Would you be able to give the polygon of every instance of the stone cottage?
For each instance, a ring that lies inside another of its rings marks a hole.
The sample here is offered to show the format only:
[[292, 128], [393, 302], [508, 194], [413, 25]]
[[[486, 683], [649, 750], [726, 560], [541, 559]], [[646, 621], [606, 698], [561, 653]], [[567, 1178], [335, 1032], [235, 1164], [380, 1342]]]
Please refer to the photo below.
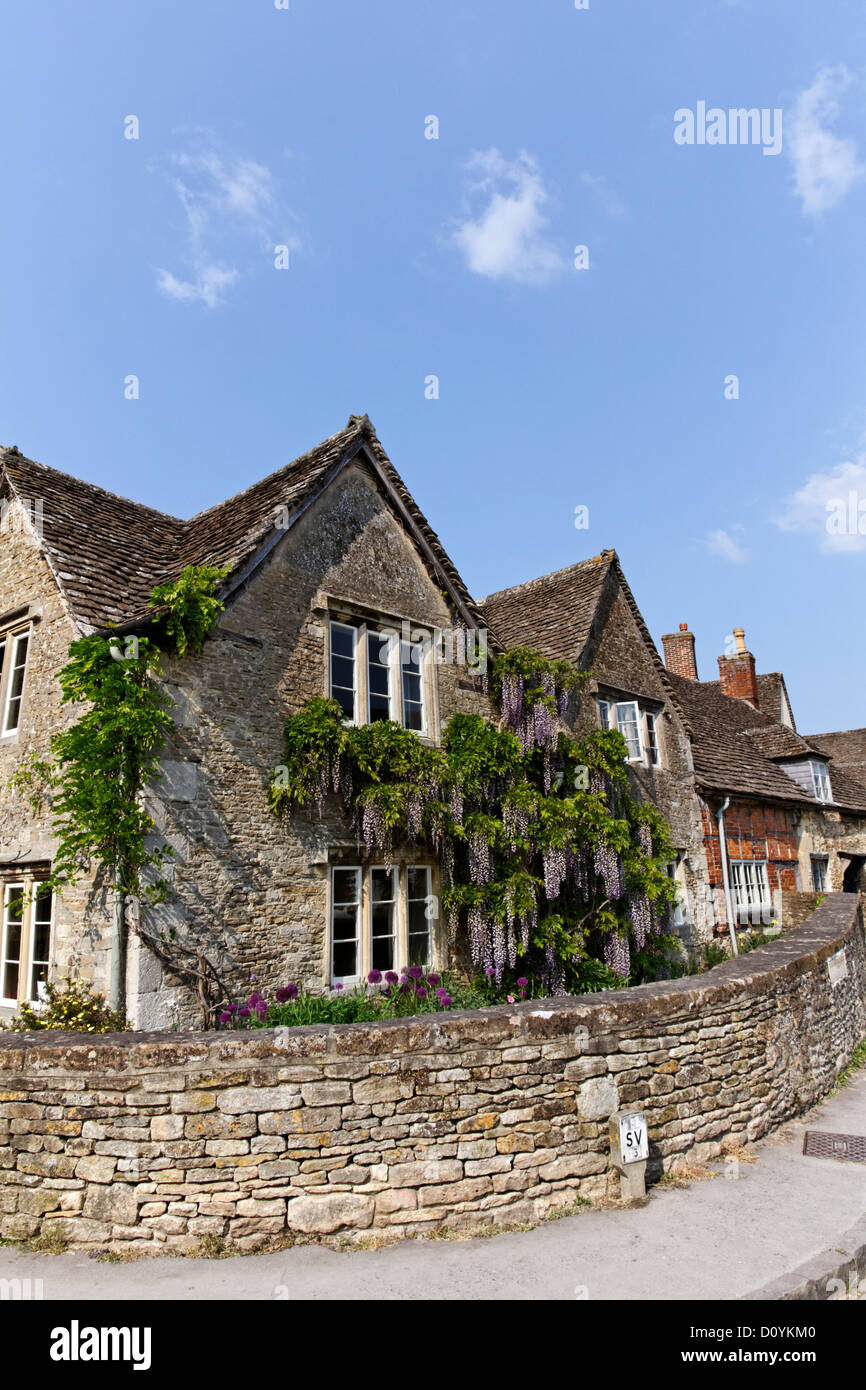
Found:
[[[107, 888], [91, 876], [58, 897], [39, 890], [55, 855], [51, 813], [10, 784], [12, 773], [30, 753], [48, 754], [50, 737], [74, 716], [60, 705], [59, 672], [72, 639], [93, 632], [137, 633], [148, 623], [150, 590], [194, 563], [225, 565], [224, 609], [199, 656], [164, 660], [164, 683], [174, 703], [172, 730], [148, 804], [158, 840], [172, 846], [172, 897], [147, 915], [149, 928], [214, 950], [234, 987], [243, 988], [252, 975], [266, 988], [292, 979], [317, 989], [363, 977], [373, 964], [446, 963], [447, 947], [438, 913], [438, 866], [432, 854], [402, 853], [391, 869], [365, 857], [335, 799], [318, 817], [275, 818], [267, 791], [283, 753], [282, 725], [314, 695], [332, 695], [358, 723], [390, 718], [435, 743], [454, 712], [492, 713], [482, 677], [484, 633], [492, 650], [523, 643], [594, 674], [578, 713], [579, 728], [617, 727], [625, 738], [633, 783], [670, 821], [678, 854], [669, 870], [681, 886], [677, 927], [686, 943], [697, 944], [721, 921], [707, 820], [713, 785], [706, 772], [702, 728], [688, 697], [703, 687], [662, 663], [613, 551], [476, 602], [388, 458], [367, 417], [352, 417], [342, 431], [240, 494], [186, 522], [126, 500], [6, 450], [0, 457], [0, 881], [3, 909], [0, 945], [0, 1009], [37, 996], [44, 978], [73, 972], [106, 990], [118, 947]], [[138, 1028], [189, 1026], [198, 1017], [192, 991], [132, 934], [125, 955], [125, 996], [130, 1017]], [[752, 711], [762, 732], [742, 736], [742, 751], [772, 769], [802, 827], [814, 814], [814, 837], [837, 812], [847, 837], [853, 806], [820, 803], [795, 779], [800, 745], [774, 753], [759, 745], [773, 719]]]

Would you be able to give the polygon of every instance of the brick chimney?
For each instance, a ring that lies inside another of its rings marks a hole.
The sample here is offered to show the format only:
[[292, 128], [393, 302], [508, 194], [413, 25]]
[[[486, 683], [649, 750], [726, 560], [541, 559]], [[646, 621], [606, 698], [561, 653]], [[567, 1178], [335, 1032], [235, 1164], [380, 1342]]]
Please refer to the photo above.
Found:
[[746, 649], [744, 629], [735, 629], [736, 653], [720, 656], [718, 660], [722, 693], [730, 697], [745, 700], [755, 708], [759, 709], [759, 700], [754, 655]]
[[688, 629], [687, 623], [681, 623], [679, 632], [667, 634], [662, 637], [666, 667], [674, 673], [697, 682], [698, 678], [695, 655], [695, 636]]

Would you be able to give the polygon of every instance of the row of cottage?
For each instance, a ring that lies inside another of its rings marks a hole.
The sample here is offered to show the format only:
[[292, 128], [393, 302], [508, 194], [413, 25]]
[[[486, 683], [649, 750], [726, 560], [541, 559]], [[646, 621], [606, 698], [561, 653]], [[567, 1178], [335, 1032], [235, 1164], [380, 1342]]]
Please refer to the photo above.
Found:
[[[26, 756], [48, 754], [51, 736], [71, 721], [56, 678], [74, 638], [93, 632], [136, 632], [150, 620], [150, 590], [194, 563], [224, 566], [223, 610], [200, 656], [166, 659], [163, 680], [174, 703], [172, 733], [147, 804], [159, 838], [172, 847], [172, 896], [151, 912], [153, 929], [219, 951], [232, 979], [272, 986], [293, 979], [316, 989], [365, 976], [385, 911], [394, 966], [407, 962], [409, 947], [439, 966], [447, 963], [448, 944], [432, 905], [439, 889], [436, 857], [406, 852], [389, 872], [365, 857], [335, 799], [318, 814], [278, 820], [269, 809], [268, 788], [282, 754], [283, 722], [315, 695], [332, 695], [352, 721], [391, 718], [435, 744], [454, 712], [492, 713], [474, 634], [484, 633], [491, 652], [523, 644], [592, 673], [577, 714], [578, 733], [609, 725], [624, 734], [633, 784], [667, 817], [678, 853], [669, 868], [680, 888], [674, 928], [690, 949], [752, 921], [784, 920], [798, 892], [866, 889], [866, 729], [808, 737], [798, 733], [782, 674], [759, 674], [740, 629], [734, 650], [719, 657], [719, 681], [699, 681], [688, 626], [664, 637], [661, 660], [613, 550], [483, 599], [474, 600], [383, 449], [368, 418], [352, 416], [344, 430], [240, 494], [185, 522], [26, 459], [14, 446], [0, 454], [0, 865], [3, 917], [0, 951], [0, 1010], [40, 996], [46, 979], [71, 973], [106, 989], [119, 942], [110, 893], [97, 874], [58, 895], [38, 890], [56, 855], [50, 807], [36, 808], [9, 780]], [[124, 958], [126, 1009], [139, 1028], [183, 1027], [196, 1019], [192, 991], [132, 934]], [[411, 641], [382, 641], [384, 632], [411, 632]], [[446, 650], [442, 635], [457, 634], [460, 643]]]

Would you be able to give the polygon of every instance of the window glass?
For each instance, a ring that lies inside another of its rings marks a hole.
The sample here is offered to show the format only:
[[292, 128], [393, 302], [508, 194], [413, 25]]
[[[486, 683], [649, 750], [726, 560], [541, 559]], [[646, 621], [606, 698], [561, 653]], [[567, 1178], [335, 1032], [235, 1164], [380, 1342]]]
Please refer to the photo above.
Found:
[[330, 623], [330, 689], [331, 697], [338, 701], [346, 718], [351, 720], [355, 718], [356, 700], [356, 630], [350, 626], [334, 622]]
[[8, 677], [5, 714], [3, 724], [3, 733], [14, 733], [19, 726], [25, 672], [29, 640], [29, 633], [22, 633], [12, 639], [11, 662]]
[[763, 861], [730, 861], [731, 883], [734, 894], [737, 919], [742, 922], [749, 921], [754, 922], [768, 919], [772, 904], [767, 873], [767, 864]]
[[30, 950], [30, 973], [28, 998], [34, 1002], [41, 997], [40, 985], [44, 986], [47, 981], [52, 913], [52, 894], [50, 889], [37, 885], [32, 918]]
[[811, 856], [811, 867], [813, 891], [818, 892], [826, 892], [828, 878], [827, 876], [828, 862], [825, 857], [817, 856]]
[[430, 929], [432, 902], [430, 888], [430, 868], [423, 866], [410, 866], [408, 870], [407, 883], [409, 964], [426, 966], [430, 960], [431, 952]]
[[831, 801], [831, 790], [828, 769], [824, 763], [814, 760], [811, 764], [814, 793], [818, 800]]
[[656, 722], [654, 713], [646, 712], [646, 723], [647, 747], [648, 762], [652, 766], [659, 766], [660, 760], [657, 737]]
[[391, 719], [391, 638], [377, 633], [368, 631], [367, 638], [368, 710], [368, 719], [370, 723]]
[[371, 871], [371, 957], [372, 967], [382, 972], [393, 969], [395, 958], [396, 896], [396, 870], [387, 870], [374, 867]]
[[610, 725], [609, 713], [610, 709], [608, 701], [599, 700], [598, 705], [601, 727], [606, 730]]
[[332, 936], [332, 977], [336, 979], [357, 977], [359, 967], [359, 936], [361, 871], [356, 868], [335, 868], [333, 873]]
[[403, 716], [403, 724], [405, 728], [422, 733], [424, 726], [423, 689], [421, 667], [421, 646], [402, 639], [401, 644], [401, 664]]
[[24, 893], [25, 889], [23, 882], [5, 885], [3, 907], [2, 958], [0, 969], [3, 999], [17, 1002], [19, 985], [20, 957], [23, 922]]
[[638, 706], [636, 702], [621, 702], [616, 704], [615, 708], [617, 727], [624, 738], [628, 749], [628, 758], [632, 760], [641, 759], [642, 753], [639, 723]]

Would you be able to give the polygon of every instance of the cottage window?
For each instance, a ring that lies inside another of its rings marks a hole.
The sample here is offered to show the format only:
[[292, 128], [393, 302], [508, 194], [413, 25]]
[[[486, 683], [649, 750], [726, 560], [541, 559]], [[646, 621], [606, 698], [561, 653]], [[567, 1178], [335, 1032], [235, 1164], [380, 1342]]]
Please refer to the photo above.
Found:
[[0, 936], [0, 992], [4, 1006], [14, 1006], [23, 1001], [35, 1002], [41, 999], [48, 972], [52, 920], [53, 898], [52, 891], [37, 880], [27, 878], [7, 882], [3, 885], [2, 906], [2, 932]]
[[656, 714], [636, 700], [617, 701], [599, 698], [597, 702], [601, 728], [616, 728], [626, 741], [628, 761], [641, 762], [645, 765], [654, 767], [661, 766], [661, 752]]
[[661, 761], [656, 726], [656, 716], [650, 711], [645, 712], [646, 742], [647, 755], [650, 766], [659, 766]]
[[813, 891], [820, 893], [827, 891], [828, 883], [828, 860], [827, 856], [819, 856], [813, 855], [811, 858], [811, 874]]
[[360, 620], [357, 625], [344, 622], [330, 621], [330, 695], [339, 703], [347, 722], [359, 722], [363, 710], [365, 723], [391, 720], [422, 735], [428, 734], [426, 683], [430, 676], [427, 657], [432, 648], [428, 634], [418, 634], [419, 641], [412, 641], [400, 636], [394, 628], [370, 626]]
[[677, 898], [671, 909], [670, 922], [675, 929], [682, 926], [686, 923], [686, 912], [687, 894], [684, 879], [683, 867], [684, 859], [683, 854], [678, 854], [676, 859], [666, 865], [667, 874], [677, 888]]
[[810, 765], [815, 798], [823, 802], [831, 802], [832, 794], [829, 773], [826, 764], [817, 760], [812, 760]]
[[2, 703], [2, 736], [17, 734], [20, 724], [30, 634], [28, 630], [0, 635], [0, 699]]
[[730, 861], [731, 885], [734, 895], [736, 915], [739, 922], [750, 921], [768, 921], [772, 911], [772, 898], [770, 892], [766, 861], [751, 860], [734, 861]]
[[432, 964], [433, 944], [431, 925], [434, 918], [435, 902], [432, 893], [432, 872], [428, 865], [403, 865], [388, 868], [378, 865], [332, 867], [330, 983], [350, 984], [365, 979], [370, 970], [399, 971], [404, 965], [415, 964], [425, 966]]

